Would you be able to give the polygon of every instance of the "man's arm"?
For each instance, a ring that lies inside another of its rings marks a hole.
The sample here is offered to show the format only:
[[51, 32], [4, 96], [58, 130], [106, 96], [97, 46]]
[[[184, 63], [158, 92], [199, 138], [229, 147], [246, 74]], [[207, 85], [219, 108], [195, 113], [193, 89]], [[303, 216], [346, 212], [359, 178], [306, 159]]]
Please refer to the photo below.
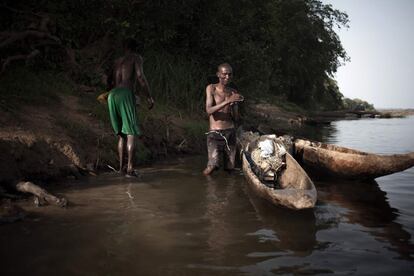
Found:
[[136, 77], [139, 83], [142, 88], [144, 94], [147, 98], [148, 104], [150, 109], [154, 106], [154, 101], [151, 95], [149, 85], [147, 80], [143, 71], [143, 65], [142, 67], [143, 62], [142, 58], [138, 54], [135, 59], [135, 63], [134, 65], [135, 69]]
[[106, 73], [106, 77], [105, 81], [106, 91], [100, 94], [97, 98], [98, 101], [102, 103], [102, 104], [107, 103], [109, 92], [115, 87], [114, 74], [114, 65], [104, 72]]
[[232, 115], [233, 119], [235, 122], [239, 122], [240, 120], [240, 115], [239, 108], [237, 103], [236, 102], [233, 106], [232, 104]]
[[237, 94], [233, 94], [228, 98], [222, 102], [216, 105], [213, 105], [214, 101], [213, 93], [213, 86], [209, 84], [206, 88], [206, 111], [208, 115], [210, 115], [216, 112], [224, 107], [229, 104], [235, 102], [242, 101], [242, 97], [241, 96]]
[[[239, 106], [238, 102], [233, 102], [231, 105], [231, 107], [232, 117], [235, 122], [239, 122], [240, 118]], [[236, 94], [241, 97], [241, 101], [245, 100], [244, 99], [244, 98], [237, 90], [231, 89], [232, 94]]]

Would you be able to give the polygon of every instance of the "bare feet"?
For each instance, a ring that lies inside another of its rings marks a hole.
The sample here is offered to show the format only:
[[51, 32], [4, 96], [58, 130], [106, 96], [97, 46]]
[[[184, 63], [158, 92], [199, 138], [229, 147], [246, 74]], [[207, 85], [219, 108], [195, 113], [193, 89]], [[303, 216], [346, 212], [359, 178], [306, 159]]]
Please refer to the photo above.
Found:
[[125, 177], [130, 178], [140, 178], [141, 176], [138, 172], [137, 170], [130, 170], [132, 171], [128, 171], [125, 175]]
[[204, 168], [203, 174], [207, 176], [208, 175], [209, 175], [214, 171], [215, 167], [207, 166], [205, 170]]

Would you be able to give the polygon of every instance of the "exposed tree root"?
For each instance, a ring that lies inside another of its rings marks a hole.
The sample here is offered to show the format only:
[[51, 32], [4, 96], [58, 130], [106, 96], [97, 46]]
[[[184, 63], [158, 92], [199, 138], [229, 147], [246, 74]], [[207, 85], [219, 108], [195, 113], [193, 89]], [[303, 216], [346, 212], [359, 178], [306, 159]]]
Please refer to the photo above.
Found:
[[41, 206], [47, 204], [47, 203], [52, 204], [54, 204], [61, 207], [66, 207], [67, 205], [67, 201], [64, 197], [59, 198], [49, 193], [44, 189], [38, 186], [31, 182], [18, 182], [16, 185], [16, 189], [21, 192], [34, 194], [35, 198], [35, 203], [37, 206]]

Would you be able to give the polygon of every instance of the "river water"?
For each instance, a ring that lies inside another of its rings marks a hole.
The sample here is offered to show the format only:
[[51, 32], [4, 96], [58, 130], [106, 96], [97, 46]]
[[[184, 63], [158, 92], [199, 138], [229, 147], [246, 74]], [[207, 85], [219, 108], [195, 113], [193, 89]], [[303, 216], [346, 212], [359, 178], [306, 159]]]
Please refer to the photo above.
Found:
[[[208, 178], [200, 175], [206, 159], [203, 155], [142, 168], [142, 179], [135, 181], [109, 174], [102, 175], [79, 183], [72, 183], [58, 193], [67, 197], [71, 205], [65, 209], [52, 206], [36, 208], [29, 201], [22, 206], [31, 213], [21, 222], [0, 226], [0, 275], [291, 275], [314, 275], [330, 273], [340, 275], [414, 275], [414, 168], [378, 179], [373, 183], [329, 181], [315, 183], [318, 190], [318, 201], [314, 210], [292, 211], [272, 206], [251, 194], [241, 173], [230, 175], [221, 171]], [[328, 126], [316, 128], [308, 132], [309, 137], [340, 145], [370, 152], [387, 154], [414, 151], [414, 116], [403, 119], [365, 119], [335, 122]]]

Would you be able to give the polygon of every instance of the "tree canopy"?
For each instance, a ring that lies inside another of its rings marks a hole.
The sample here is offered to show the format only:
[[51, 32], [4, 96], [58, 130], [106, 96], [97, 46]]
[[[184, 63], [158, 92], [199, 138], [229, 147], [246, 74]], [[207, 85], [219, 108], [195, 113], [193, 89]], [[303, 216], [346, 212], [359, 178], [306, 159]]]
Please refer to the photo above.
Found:
[[0, 7], [2, 13], [0, 41], [1, 66], [3, 72], [12, 63], [21, 60], [33, 62], [38, 66], [51, 66], [57, 70], [68, 70], [67, 64], [74, 71], [78, 70], [77, 76], [84, 81], [96, 84], [100, 74], [104, 74], [106, 65], [119, 49], [119, 41], [125, 37], [136, 37], [141, 45], [140, 49], [146, 61], [144, 67], [151, 85], [156, 96], [169, 99], [178, 104], [196, 107], [202, 103], [202, 93], [209, 75], [215, 74], [217, 64], [228, 62], [233, 66], [238, 88], [248, 95], [278, 95], [305, 107], [314, 107], [323, 104], [340, 107], [342, 95], [332, 81], [332, 76], [340, 65], [349, 59], [333, 27], [347, 27], [348, 19], [347, 15], [317, 0], [143, 0], [91, 0], [53, 1], [41, 0], [34, 2], [19, 0], [5, 0]]

